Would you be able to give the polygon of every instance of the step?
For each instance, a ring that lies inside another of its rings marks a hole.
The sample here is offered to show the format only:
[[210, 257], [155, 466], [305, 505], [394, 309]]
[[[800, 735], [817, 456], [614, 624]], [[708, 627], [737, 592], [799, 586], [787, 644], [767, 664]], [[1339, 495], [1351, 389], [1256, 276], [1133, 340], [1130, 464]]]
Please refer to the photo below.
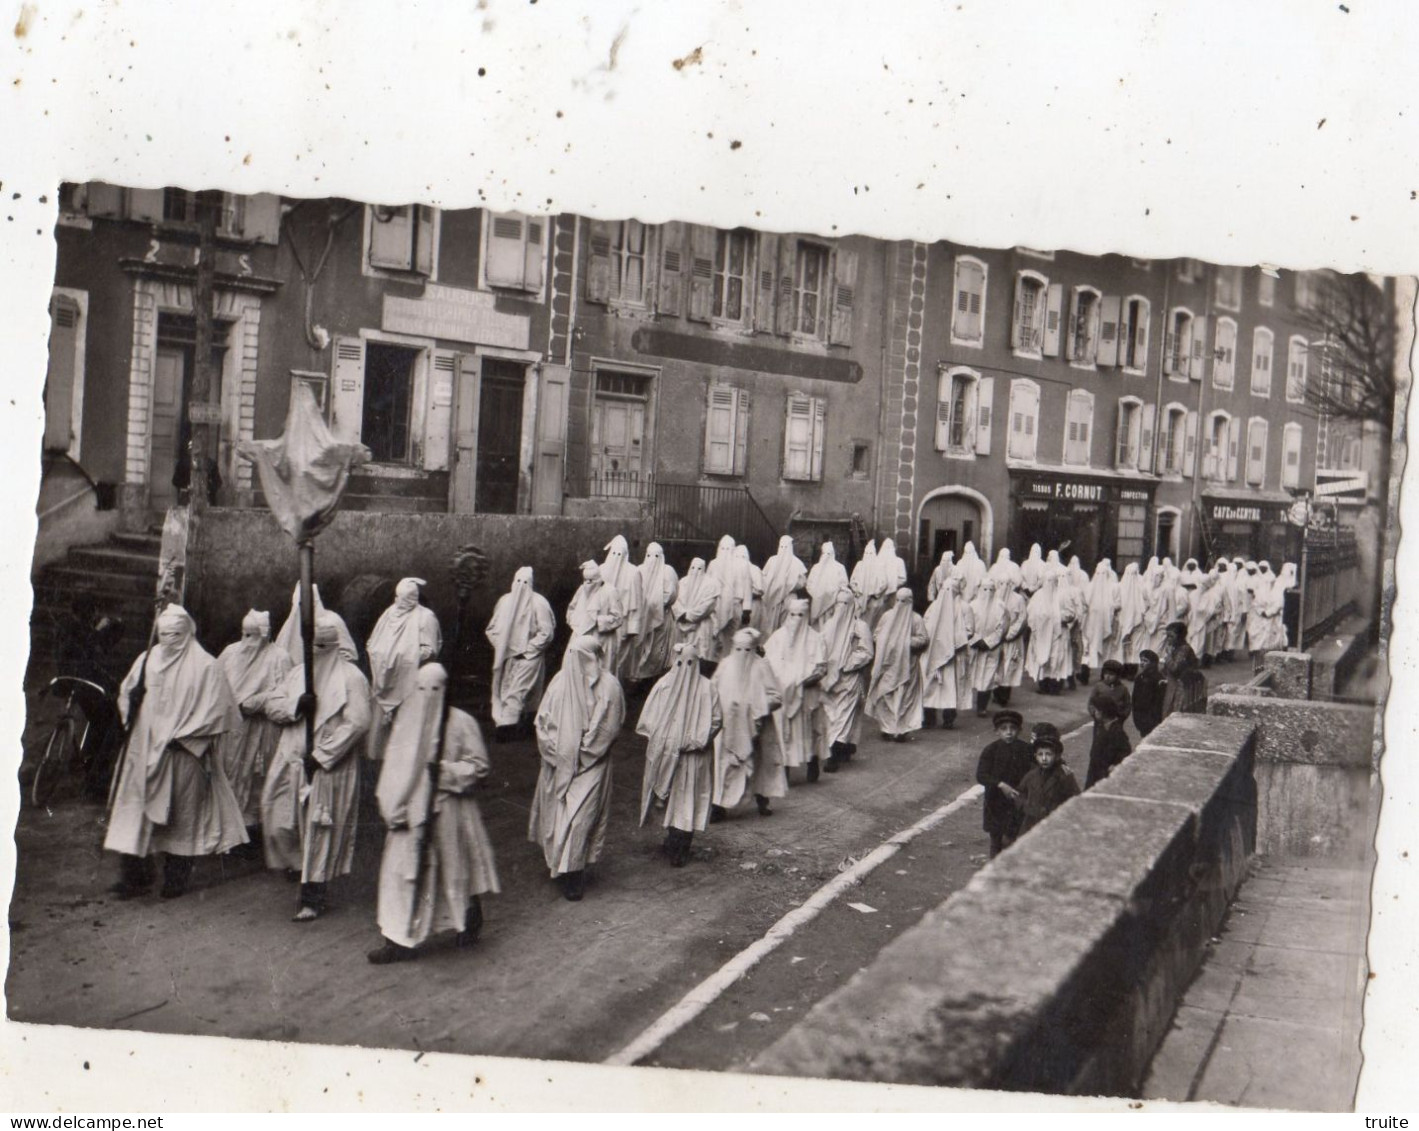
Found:
[[127, 550], [149, 554], [155, 558], [159, 556], [161, 551], [161, 533], [142, 532], [142, 533], [120, 531], [113, 533], [110, 537], [110, 543]]
[[90, 547], [76, 547], [67, 554], [66, 564], [94, 571], [147, 575], [152, 577], [155, 584], [158, 574], [158, 556], [109, 545]]
[[446, 501], [448, 493], [448, 479], [446, 475], [423, 477], [396, 477], [363, 475], [355, 474], [350, 477], [347, 487], [347, 493], [365, 496], [390, 496], [410, 498], [437, 498]]
[[446, 500], [442, 498], [429, 498], [394, 496], [347, 495], [341, 501], [342, 510], [390, 513], [446, 513], [448, 509]]
[[151, 574], [125, 573], [102, 570], [90, 570], [78, 565], [60, 563], [46, 568], [35, 583], [35, 590], [60, 593], [101, 592], [134, 597], [152, 597], [156, 591], [157, 575], [156, 568]]

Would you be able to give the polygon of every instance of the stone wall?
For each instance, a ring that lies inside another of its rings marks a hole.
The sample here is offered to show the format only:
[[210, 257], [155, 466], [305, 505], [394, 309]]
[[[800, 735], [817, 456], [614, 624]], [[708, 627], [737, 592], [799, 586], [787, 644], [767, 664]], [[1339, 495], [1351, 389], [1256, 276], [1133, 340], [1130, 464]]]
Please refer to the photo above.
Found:
[[1374, 781], [1371, 738], [1376, 714], [1375, 707], [1244, 694], [1220, 694], [1209, 697], [1209, 717], [1249, 721], [1257, 726], [1256, 775], [1259, 803], [1257, 851], [1266, 855], [1305, 856], [1362, 859], [1370, 846]]
[[1105, 782], [1067, 804], [987, 866], [962, 890], [928, 915], [755, 1061], [756, 1072], [929, 1085], [1082, 1094], [1133, 1095], [1245, 872], [1255, 838], [1254, 725], [1237, 720], [1174, 714]]

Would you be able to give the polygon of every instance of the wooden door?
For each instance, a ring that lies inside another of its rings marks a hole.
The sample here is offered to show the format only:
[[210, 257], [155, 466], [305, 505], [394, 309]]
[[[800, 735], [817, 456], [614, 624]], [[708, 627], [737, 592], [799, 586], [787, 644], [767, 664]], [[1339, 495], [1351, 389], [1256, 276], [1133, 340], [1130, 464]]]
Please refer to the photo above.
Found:
[[180, 449], [185, 442], [187, 430], [183, 410], [188, 369], [191, 355], [186, 347], [159, 344], [155, 355], [151, 404], [149, 471], [150, 504], [155, 509], [164, 510], [175, 502], [174, 474]]
[[526, 368], [523, 364], [485, 357], [482, 366], [482, 377], [478, 400], [476, 471], [474, 502], [476, 512], [512, 514], [517, 511], [524, 391]]
[[474, 513], [477, 476], [477, 447], [480, 379], [477, 357], [467, 354], [458, 356], [455, 377], [455, 407], [453, 424], [452, 509], [454, 513]]
[[629, 487], [639, 481], [642, 469], [645, 410], [644, 401], [607, 398], [598, 398], [595, 403], [592, 421], [590, 468], [593, 480], [605, 485], [621, 484]]

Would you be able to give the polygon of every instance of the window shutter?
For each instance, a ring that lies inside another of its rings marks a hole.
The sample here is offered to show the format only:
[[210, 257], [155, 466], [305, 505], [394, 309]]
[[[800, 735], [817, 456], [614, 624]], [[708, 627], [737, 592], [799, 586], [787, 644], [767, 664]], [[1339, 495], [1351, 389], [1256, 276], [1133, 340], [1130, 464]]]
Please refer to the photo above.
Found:
[[690, 288], [688, 316], [692, 321], [709, 322], [712, 314], [714, 271], [717, 231], [713, 228], [702, 225], [690, 225]]
[[1063, 302], [1063, 288], [1061, 283], [1049, 286], [1047, 295], [1043, 347], [1044, 356], [1055, 357], [1059, 355], [1060, 347], [1060, 326]]
[[707, 473], [726, 474], [732, 470], [734, 453], [735, 390], [731, 386], [711, 384], [708, 389], [704, 460], [704, 469]]
[[433, 350], [431, 377], [428, 386], [428, 400], [424, 417], [423, 468], [430, 471], [444, 471], [449, 469], [455, 370], [457, 357], [453, 351]]
[[660, 260], [657, 287], [657, 309], [659, 313], [675, 316], [682, 312], [684, 280], [684, 224], [680, 222], [668, 222], [659, 229]]
[[613, 282], [613, 266], [611, 256], [619, 223], [593, 220], [590, 223], [590, 231], [588, 244], [589, 254], [587, 272], [587, 301], [605, 304], [612, 298]]
[[955, 338], [968, 341], [981, 341], [982, 335], [985, 277], [984, 268], [971, 261], [957, 258], [955, 266], [956, 293], [952, 325]]
[[795, 394], [788, 397], [786, 407], [783, 465], [783, 477], [787, 479], [802, 480], [811, 478], [814, 421], [812, 398]]
[[51, 306], [52, 316], [47, 375], [44, 390], [45, 419], [44, 446], [47, 451], [69, 452], [74, 439], [72, 423], [73, 397], [76, 378], [76, 355], [81, 326], [81, 313], [78, 304], [66, 295], [56, 295]]
[[1186, 416], [1185, 444], [1181, 470], [1185, 474], [1195, 476], [1197, 464], [1197, 441], [1199, 418], [1197, 411], [1189, 411]]
[[825, 444], [826, 402], [821, 398], [813, 398], [813, 425], [811, 459], [811, 478], [815, 481], [822, 481]]
[[1075, 360], [1078, 336], [1078, 323], [1080, 299], [1080, 293], [1077, 287], [1071, 290], [1068, 320], [1065, 327], [1064, 355], [1066, 360], [1071, 361]]
[[1150, 330], [1150, 305], [1145, 301], [1139, 304], [1139, 315], [1137, 324], [1134, 330], [1135, 350], [1134, 348], [1135, 368], [1146, 373], [1148, 365], [1148, 354]]
[[1025, 277], [1017, 274], [1015, 293], [1015, 301], [1011, 325], [1010, 342], [1012, 349], [1028, 348], [1028, 343], [1024, 342], [1022, 330], [1024, 305], [1031, 301], [1026, 291]]
[[485, 282], [494, 286], [523, 288], [525, 272], [524, 218], [514, 214], [485, 213], [485, 221], [488, 225], [488, 237], [485, 244], [487, 260], [484, 271]]
[[[548, 218], [536, 219], [528, 218], [525, 222], [527, 236], [524, 248], [524, 260], [521, 286], [530, 292], [538, 292], [542, 289], [544, 276], [545, 250], [544, 234], [550, 222]], [[641, 296], [637, 295], [633, 297], [639, 301]]]
[[281, 214], [281, 200], [279, 195], [268, 193], [258, 193], [245, 198], [240, 234], [245, 238], [272, 245], [278, 244]]
[[1127, 466], [1126, 456], [1128, 444], [1128, 434], [1127, 403], [1120, 400], [1117, 407], [1116, 424], [1116, 456], [1115, 467], [1122, 468]]
[[991, 434], [993, 422], [993, 403], [994, 377], [982, 377], [976, 382], [977, 396], [977, 405], [975, 451], [978, 455], [989, 455], [991, 450]]
[[533, 514], [556, 515], [561, 513], [564, 488], [567, 411], [570, 367], [543, 363], [540, 373], [535, 426], [536, 450], [533, 474], [531, 510]]
[[951, 381], [949, 376], [944, 372], [938, 374], [938, 388], [935, 431], [935, 449], [940, 452], [946, 452], [949, 447], [949, 440]]
[[1165, 337], [1162, 366], [1164, 375], [1170, 375], [1174, 370], [1174, 356], [1176, 341], [1176, 328], [1174, 324], [1168, 322], [1165, 326]]
[[752, 301], [754, 330], [765, 333], [771, 333], [775, 330], [776, 289], [779, 248], [779, 236], [774, 233], [759, 233], [758, 238], [756, 270], [754, 276]]
[[836, 250], [829, 338], [830, 344], [852, 345], [852, 322], [858, 262], [858, 252], [840, 247]]
[[1266, 422], [1261, 420], [1254, 420], [1249, 423], [1248, 436], [1247, 469], [1246, 479], [1249, 483], [1260, 486], [1264, 485], [1265, 473], [1265, 460], [1268, 428]]
[[160, 222], [163, 218], [164, 189], [128, 189], [128, 217], [133, 220], [148, 222]]
[[1205, 373], [1206, 327], [1207, 320], [1205, 316], [1195, 316], [1192, 321], [1192, 332], [1190, 368], [1188, 374], [1191, 380], [1202, 381]]
[[413, 267], [412, 253], [413, 235], [413, 209], [407, 206], [399, 208], [384, 208], [369, 206], [370, 221], [369, 254], [369, 264], [373, 267], [407, 271]]
[[1141, 429], [1141, 435], [1138, 454], [1138, 469], [1151, 472], [1154, 468], [1154, 445], [1156, 421], [1156, 404], [1149, 403], [1142, 408]]
[[750, 394], [747, 389], [737, 388], [734, 391], [734, 404], [733, 427], [734, 442], [732, 471], [736, 475], [741, 476], [747, 474], [747, 446], [749, 435], [750, 405]]
[[[435, 273], [434, 252], [435, 235], [438, 218], [436, 210], [432, 206], [418, 205], [416, 209], [416, 218], [414, 234], [414, 271], [431, 278]], [[540, 288], [540, 273], [537, 285]]]
[[81, 188], [86, 201], [83, 211], [90, 217], [119, 219], [123, 216], [124, 192], [122, 188], [102, 182], [90, 182]]
[[341, 337], [336, 339], [334, 357], [334, 370], [332, 379], [330, 428], [333, 434], [342, 441], [360, 443], [362, 427], [364, 371], [365, 367], [365, 342], [358, 338]]
[[1241, 437], [1242, 421], [1237, 417], [1233, 417], [1228, 421], [1226, 478], [1231, 481], [1236, 481], [1238, 468], [1238, 456]]
[[1119, 331], [1121, 312], [1121, 300], [1119, 296], [1106, 296], [1101, 300], [1100, 315], [1100, 330], [1097, 360], [1100, 365], [1115, 367], [1119, 364]]
[[775, 327], [777, 334], [788, 336], [795, 330], [795, 300], [798, 240], [792, 237], [780, 235], [778, 253], [778, 288]]

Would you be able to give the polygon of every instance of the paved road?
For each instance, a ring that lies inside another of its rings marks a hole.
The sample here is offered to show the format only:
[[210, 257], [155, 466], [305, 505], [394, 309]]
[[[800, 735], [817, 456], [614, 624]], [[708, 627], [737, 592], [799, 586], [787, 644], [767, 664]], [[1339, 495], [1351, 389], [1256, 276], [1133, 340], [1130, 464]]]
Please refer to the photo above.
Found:
[[[11, 1019], [81, 1026], [589, 1061], [613, 1057], [697, 985], [852, 863], [973, 786], [977, 753], [990, 737], [989, 722], [966, 716], [954, 731], [927, 730], [905, 745], [868, 738], [850, 767], [813, 785], [797, 784], [766, 819], [749, 808], [696, 838], [693, 862], [675, 870], [658, 853], [662, 830], [636, 827], [644, 743], [627, 728], [614, 751], [614, 812], [606, 852], [580, 905], [563, 901], [524, 831], [538, 756], [529, 742], [495, 746], [493, 783], [480, 800], [496, 851], [504, 893], [484, 900], [488, 919], [481, 942], [469, 953], [440, 947], [415, 963], [373, 968], [363, 957], [379, 941], [372, 910], [381, 834], [362, 826], [355, 875], [335, 890], [336, 908], [315, 924], [293, 924], [294, 890], [283, 878], [242, 862], [200, 861], [193, 890], [180, 900], [116, 902], [106, 891], [116, 865], [100, 850], [102, 813], [75, 803], [49, 813], [26, 810], [17, 826], [18, 866], [11, 912], [12, 962], [6, 985]], [[965, 883], [986, 857], [978, 800], [971, 800], [844, 894], [641, 1063], [720, 1069], [744, 1063], [926, 911]], [[1022, 689], [1016, 699], [1028, 722], [1049, 718], [1067, 732], [1084, 723], [1087, 690], [1050, 699]], [[1081, 778], [1087, 758], [1087, 734], [1067, 743], [1067, 755]], [[1250, 673], [1240, 664], [1210, 672], [1213, 682], [1239, 681]]]

